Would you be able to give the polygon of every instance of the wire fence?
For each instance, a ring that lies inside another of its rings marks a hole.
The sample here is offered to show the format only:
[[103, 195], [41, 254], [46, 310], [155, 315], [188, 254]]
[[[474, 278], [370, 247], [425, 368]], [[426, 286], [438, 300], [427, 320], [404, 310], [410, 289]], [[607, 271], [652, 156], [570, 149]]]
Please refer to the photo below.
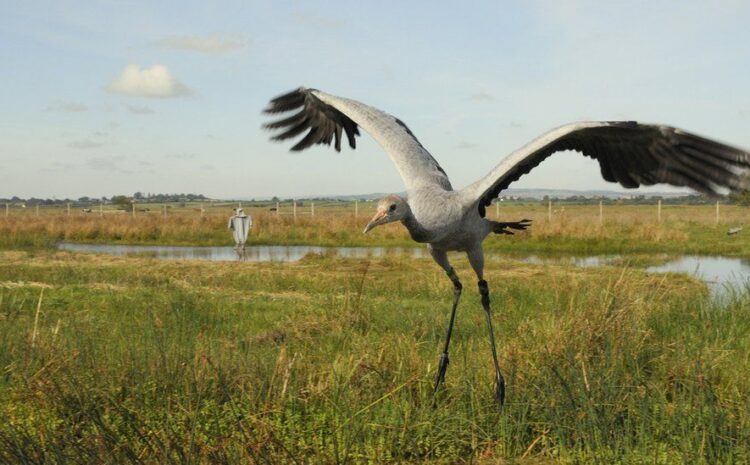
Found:
[[[132, 203], [128, 205], [98, 204], [70, 202], [62, 205], [4, 203], [3, 217], [77, 216], [110, 218], [114, 216], [138, 218], [159, 216], [165, 219], [176, 216], [211, 217], [219, 215], [231, 216], [234, 208], [241, 207], [249, 214], [261, 214], [265, 217], [295, 218], [370, 217], [375, 213], [377, 201], [343, 201], [295, 200], [274, 202], [252, 202], [230, 201], [212, 202]], [[663, 204], [660, 199], [654, 204], [614, 204], [606, 202], [578, 204], [550, 200], [546, 202], [496, 202], [486, 210], [486, 216], [491, 219], [508, 219], [531, 216], [535, 221], [562, 222], [581, 219], [598, 223], [631, 221], [663, 223], [677, 221], [709, 223], [743, 223], [748, 220], [750, 208], [716, 201], [712, 204], [689, 205], [683, 204]]]

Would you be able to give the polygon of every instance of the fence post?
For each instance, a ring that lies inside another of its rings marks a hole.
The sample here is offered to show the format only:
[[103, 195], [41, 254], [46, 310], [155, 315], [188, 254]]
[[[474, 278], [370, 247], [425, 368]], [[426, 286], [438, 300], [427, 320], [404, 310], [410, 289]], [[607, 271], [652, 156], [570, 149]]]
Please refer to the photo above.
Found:
[[551, 198], [548, 198], [548, 222], [551, 222], [552, 218], [552, 205]]
[[603, 202], [600, 198], [599, 207], [599, 218], [600, 226], [603, 225]]
[[661, 207], [662, 203], [661, 199], [659, 199], [657, 205], [657, 222], [661, 223]]
[[100, 201], [100, 217], [103, 217], [103, 201]]
[[280, 204], [277, 200], [276, 205], [276, 216], [278, 217], [280, 214]]
[[167, 217], [167, 205], [165, 204], [163, 204], [163, 215], [166, 220]]
[[719, 202], [717, 199], [716, 204], [716, 209], [715, 220], [717, 226], [719, 224], [720, 216], [720, 211]]
[[39, 206], [37, 203], [36, 208], [36, 216], [39, 217]]
[[293, 217], [296, 221], [297, 215], [297, 205], [296, 200], [293, 200]]
[[314, 210], [315, 205], [314, 207], [314, 202], [311, 201], [311, 217], [314, 217], [315, 209]]
[[134, 200], [132, 203], [132, 217], [135, 218], [136, 214], [136, 205]]
[[496, 210], [496, 219], [499, 219], [500, 214], [499, 213], [499, 198], [495, 200]]
[[67, 216], [70, 216], [71, 212], [70, 206], [70, 202], [68, 202], [67, 205]]
[[358, 216], [358, 200], [355, 200], [355, 218], [359, 217]]
[[9, 205], [7, 202], [5, 205], [5, 216], [8, 217], [9, 215]]

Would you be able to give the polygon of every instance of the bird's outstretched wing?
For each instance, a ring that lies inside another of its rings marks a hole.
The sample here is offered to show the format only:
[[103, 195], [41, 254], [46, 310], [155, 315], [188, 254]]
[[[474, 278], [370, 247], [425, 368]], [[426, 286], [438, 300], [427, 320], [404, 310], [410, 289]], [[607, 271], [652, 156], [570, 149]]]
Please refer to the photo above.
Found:
[[306, 135], [290, 149], [298, 152], [317, 144], [334, 144], [335, 151], [340, 151], [342, 136], [346, 135], [349, 144], [352, 149], [356, 148], [356, 138], [359, 134], [358, 127], [362, 127], [385, 149], [395, 164], [406, 186], [407, 191], [426, 185], [435, 185], [447, 190], [452, 189], [447, 176], [444, 171], [403, 122], [388, 114], [359, 102], [326, 94], [314, 89], [300, 88], [275, 98], [270, 101], [264, 112], [268, 114], [282, 113], [298, 110], [293, 115], [265, 124], [263, 128], [280, 131], [271, 140], [282, 141], [295, 137], [307, 131]]
[[750, 188], [750, 180], [747, 176], [750, 165], [750, 152], [729, 146], [673, 127], [632, 122], [579, 122], [560, 127], [545, 134], [508, 156], [486, 176], [464, 190], [467, 199], [478, 199], [480, 210], [487, 206], [506, 188], [555, 152], [567, 150], [577, 151], [598, 161], [604, 180], [618, 183], [627, 188], [663, 183], [679, 186], [686, 186], [705, 194], [715, 195], [728, 189], [733, 191]]

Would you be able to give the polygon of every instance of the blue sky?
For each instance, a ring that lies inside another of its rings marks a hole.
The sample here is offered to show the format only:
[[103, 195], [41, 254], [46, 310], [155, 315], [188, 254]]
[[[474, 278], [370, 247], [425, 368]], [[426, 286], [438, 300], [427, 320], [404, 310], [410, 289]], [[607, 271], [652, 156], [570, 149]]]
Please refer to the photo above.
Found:
[[[0, 19], [0, 196], [80, 197], [140, 192], [194, 192], [216, 197], [301, 196], [403, 191], [401, 182], [387, 155], [365, 134], [355, 152], [318, 147], [302, 153], [288, 153], [288, 146], [269, 142], [261, 112], [269, 98], [301, 85], [363, 101], [402, 118], [449, 174], [455, 187], [462, 187], [482, 176], [507, 154], [552, 127], [580, 119], [630, 119], [671, 124], [742, 147], [750, 148], [750, 3], [743, 1], [684, 1], [372, 2], [176, 2], [4, 2]], [[558, 154], [512, 186], [577, 189], [618, 188], [601, 180], [594, 162], [574, 154]]]

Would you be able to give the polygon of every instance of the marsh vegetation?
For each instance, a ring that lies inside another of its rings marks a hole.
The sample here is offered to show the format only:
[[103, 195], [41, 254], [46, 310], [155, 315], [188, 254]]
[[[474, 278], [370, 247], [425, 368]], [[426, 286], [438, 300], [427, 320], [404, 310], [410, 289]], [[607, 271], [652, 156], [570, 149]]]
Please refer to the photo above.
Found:
[[[295, 263], [178, 262], [60, 252], [46, 246], [60, 239], [107, 242], [226, 244], [225, 216], [145, 216], [114, 224], [91, 217], [0, 219], [0, 416], [0, 462], [27, 463], [743, 463], [750, 460], [750, 296], [745, 288], [711, 299], [703, 283], [683, 275], [649, 274], [630, 265], [591, 269], [562, 264], [531, 264], [510, 260], [487, 262], [501, 362], [509, 385], [506, 406], [499, 412], [492, 399], [493, 374], [482, 309], [466, 261], [456, 260], [456, 267], [466, 286], [451, 347], [451, 363], [437, 409], [432, 407], [431, 387], [451, 303], [450, 282], [430, 260], [404, 255], [355, 259], [312, 254]], [[568, 251], [689, 251], [749, 255], [748, 242], [742, 235], [727, 237], [723, 225], [695, 210], [655, 223], [636, 210], [627, 222], [628, 210], [601, 225], [567, 209], [564, 217], [545, 222], [546, 209], [531, 210], [537, 223], [528, 234], [486, 241], [490, 249], [543, 250], [556, 246]], [[408, 237], [396, 226], [362, 238], [364, 216], [293, 218], [258, 211], [252, 237], [258, 243], [407, 245]]]

